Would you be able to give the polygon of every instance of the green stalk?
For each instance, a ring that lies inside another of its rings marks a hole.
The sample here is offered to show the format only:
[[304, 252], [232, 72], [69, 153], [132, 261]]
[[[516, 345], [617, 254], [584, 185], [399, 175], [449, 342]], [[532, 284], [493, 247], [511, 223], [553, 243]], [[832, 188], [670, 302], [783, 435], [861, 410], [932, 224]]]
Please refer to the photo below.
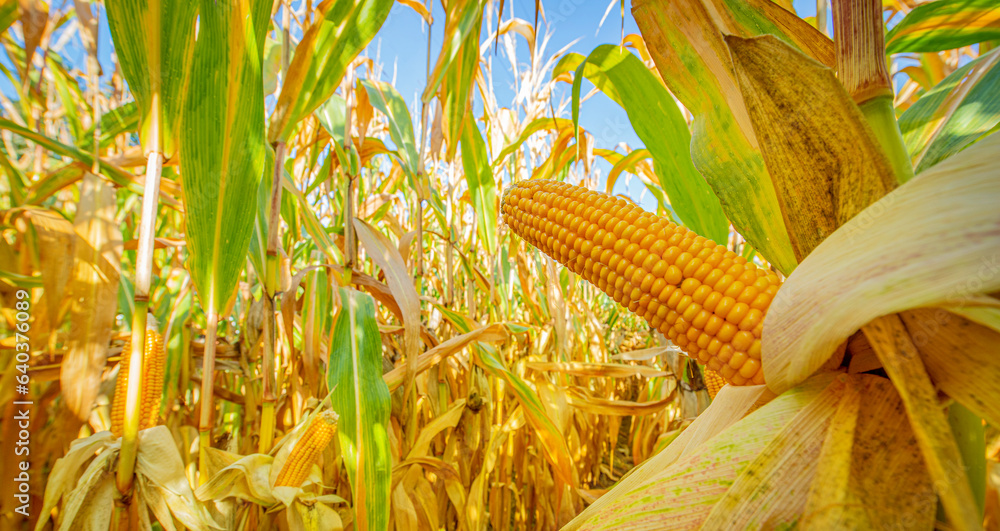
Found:
[[913, 177], [912, 163], [903, 141], [893, 106], [893, 91], [886, 64], [883, 26], [880, 0], [833, 0], [834, 29], [838, 77], [865, 117], [893, 168], [898, 183], [902, 184]]
[[913, 168], [910, 156], [905, 147], [895, 113], [892, 96], [881, 96], [859, 104], [859, 108], [870, 126], [894, 170], [899, 184], [903, 184], [914, 176]]
[[[138, 248], [136, 258], [135, 290], [134, 295], [135, 307], [133, 315], [131, 348], [129, 364], [128, 382], [124, 417], [122, 442], [116, 478], [116, 485], [121, 495], [126, 495], [131, 489], [137, 448], [143, 367], [143, 352], [145, 344], [146, 326], [152, 270], [152, 254], [153, 250], [160, 177], [162, 169], [162, 155], [159, 151], [159, 139], [153, 135], [151, 142], [151, 149], [148, 155], [139, 231]], [[158, 121], [155, 110], [151, 117], [155, 127]]]
[[[279, 275], [278, 246], [280, 239], [280, 212], [284, 158], [286, 153], [286, 144], [284, 140], [280, 140], [274, 144], [275, 155], [269, 216], [264, 285], [265, 309], [263, 323], [263, 348], [261, 364], [262, 380], [261, 410], [258, 446], [258, 452], [265, 454], [269, 452], [273, 443], [275, 423], [275, 365], [277, 348], [276, 325], [276, 297], [279, 287]], [[282, 86], [288, 73], [291, 51], [290, 24], [290, 1], [284, 0], [282, 4], [282, 51], [281, 64]], [[283, 85], [276, 94], [283, 90]]]
[[265, 308], [263, 330], [262, 379], [262, 409], [258, 448], [258, 453], [268, 453], [273, 443], [275, 420], [275, 405], [276, 401], [275, 386], [275, 367], [277, 348], [276, 322], [277, 296], [279, 289], [279, 270], [278, 249], [280, 237], [280, 211], [282, 188], [283, 167], [286, 149], [285, 141], [278, 141], [275, 146], [275, 160], [269, 216], [267, 249], [264, 285]]
[[218, 314], [212, 303], [207, 309], [207, 322], [201, 388], [199, 424], [199, 485], [205, 484], [209, 478], [207, 449], [211, 446], [211, 434], [214, 423], [213, 415], [214, 411], [214, 372], [218, 323]]

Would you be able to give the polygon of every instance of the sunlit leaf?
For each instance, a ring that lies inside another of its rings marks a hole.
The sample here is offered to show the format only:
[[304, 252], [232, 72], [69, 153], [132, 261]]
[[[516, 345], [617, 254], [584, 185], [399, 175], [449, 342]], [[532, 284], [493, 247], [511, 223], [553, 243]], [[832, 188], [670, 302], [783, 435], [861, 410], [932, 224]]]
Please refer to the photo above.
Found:
[[468, 43], [475, 43], [471, 48], [477, 60], [479, 55], [478, 42], [483, 12], [486, 2], [482, 0], [458, 0], [448, 6], [445, 29], [444, 42], [436, 64], [429, 77], [428, 82], [422, 97], [423, 102], [429, 102], [434, 96], [445, 74], [452, 68], [469, 68], [466, 61], [455, 64], [455, 59], [460, 56], [463, 49], [469, 50]]
[[332, 391], [331, 402], [340, 419], [338, 430], [341, 452], [351, 483], [356, 524], [360, 530], [383, 530], [388, 528], [392, 458], [390, 454], [388, 437], [390, 405], [389, 391], [381, 377], [382, 367], [382, 344], [375, 317], [374, 303], [369, 296], [348, 288], [340, 288], [341, 309], [336, 322], [330, 352], [328, 384]]
[[236, 286], [237, 279], [245, 264], [257, 209], [246, 205], [255, 205], [265, 157], [264, 132], [264, 112], [261, 70], [264, 36], [268, 23], [270, 4], [267, 0], [255, 0], [252, 4], [204, 0], [199, 13], [199, 28], [190, 74], [192, 80], [183, 110], [183, 128], [180, 148], [186, 211], [186, 234], [191, 255], [189, 270], [204, 307], [220, 313]]
[[[574, 101], [578, 102], [585, 64], [596, 65], [604, 75], [596, 80], [613, 84], [635, 130], [654, 160], [654, 170], [670, 201], [671, 206], [685, 225], [700, 235], [718, 242], [727, 241], [729, 224], [716, 196], [692, 163], [689, 148], [691, 138], [685, 121], [675, 102], [662, 84], [641, 61], [629, 52], [612, 44], [597, 47], [578, 68], [573, 87]], [[573, 106], [574, 120], [578, 118], [578, 103]]]
[[480, 35], [484, 9], [487, 3], [481, 0], [463, 0], [449, 5], [446, 15], [444, 34], [444, 43], [424, 93], [423, 101], [427, 102], [436, 92], [441, 102], [439, 113], [442, 113], [443, 135], [446, 147], [446, 160], [452, 160], [455, 154], [471, 109], [472, 88], [479, 70], [480, 46]]
[[376, 34], [388, 16], [394, 0], [325, 0], [315, 9], [321, 18], [308, 28], [297, 46], [274, 111], [270, 119], [267, 137], [269, 143], [286, 139], [300, 120], [311, 113], [328, 98], [340, 84], [349, 66]]
[[[623, 489], [597, 511], [581, 513], [567, 529], [616, 529], [626, 525], [641, 528], [677, 529], [700, 528], [715, 506], [740, 477], [752, 479], [757, 461], [769, 450], [778, 449], [787, 442], [794, 443], [801, 430], [818, 434], [820, 442], [843, 386], [830, 385], [832, 378], [824, 375], [777, 398], [752, 414], [729, 426], [716, 436], [680, 456], [670, 450], [674, 445], [687, 446], [680, 437], [660, 454], [676, 456], [672, 463], [653, 472], [627, 490]], [[790, 473], [807, 474], [807, 470], [790, 469]], [[732, 386], [728, 386], [718, 395], [717, 399]], [[692, 431], [693, 423], [682, 435]], [[811, 439], [805, 438], [800, 442], [808, 443]]]
[[[474, 360], [476, 364], [492, 375], [507, 382], [511, 391], [520, 403], [529, 423], [534, 429], [539, 438], [547, 459], [563, 482], [574, 486], [577, 482], [576, 471], [573, 467], [571, 457], [565, 440], [553, 422], [548, 416], [544, 406], [538, 396], [522, 378], [508, 370], [498, 356], [497, 350], [490, 345], [476, 344]], [[481, 327], [471, 319], [441, 306], [436, 307], [464, 334]]]
[[904, 325], [898, 315], [888, 315], [875, 319], [864, 327], [864, 333], [899, 393], [911, 423], [918, 444], [942, 506], [951, 524], [964, 529], [973, 529], [980, 526], [982, 518], [976, 506], [969, 483], [962, 476], [963, 466], [960, 453], [945, 413], [938, 403], [937, 392]]
[[470, 119], [463, 131], [462, 138], [462, 159], [465, 176], [476, 215], [476, 222], [479, 238], [489, 255], [495, 254], [497, 247], [497, 206], [496, 183], [492, 168], [489, 162], [485, 144], [474, 119]]
[[[832, 65], [834, 58], [832, 42], [817, 31], [771, 2], [702, 2], [698, 0], [687, 0], [676, 2], [634, 2], [633, 13], [659, 74], [670, 90], [693, 115], [691, 153], [695, 165], [721, 200], [723, 208], [736, 230], [774, 266], [787, 275], [793, 270], [796, 262], [773, 185], [769, 176], [737, 84], [723, 36], [727, 34], [747, 36], [766, 34], [778, 35], [804, 49], [823, 64]], [[716, 17], [710, 14], [721, 12], [731, 16]]]
[[1000, 38], [1000, 7], [992, 0], [943, 0], [919, 5], [907, 14], [905, 18], [893, 27], [886, 36], [886, 54], [910, 52], [935, 52], [957, 48]]
[[118, 278], [121, 270], [121, 231], [115, 219], [115, 195], [111, 187], [89, 172], [84, 178], [74, 226], [77, 236], [75, 261], [69, 288], [71, 329], [66, 353], [62, 360], [60, 377], [63, 396], [67, 406], [81, 420], [88, 419], [99, 390], [107, 356], [107, 348], [115, 320], [117, 307]]
[[995, 97], [1000, 88], [1000, 50], [993, 51], [963, 65], [926, 93], [899, 117], [899, 125], [907, 148], [913, 160], [914, 170], [919, 172], [958, 152], [994, 128], [1000, 121], [1000, 99]]
[[[179, 131], [183, 101], [185, 96], [184, 78], [187, 64], [193, 51], [198, 3], [194, 0], [183, 0], [167, 2], [153, 2], [145, 0], [112, 2], [107, 5], [108, 26], [115, 44], [115, 52], [126, 80], [139, 108], [140, 139], [145, 149], [159, 151], [168, 159], [173, 155]], [[205, 15], [203, 11], [202, 30]]]
[[402, 166], [411, 180], [416, 178], [419, 165], [419, 154], [416, 145], [411, 117], [404, 100], [390, 83], [372, 80], [362, 80], [372, 105], [387, 117], [389, 124], [389, 134], [396, 146]]

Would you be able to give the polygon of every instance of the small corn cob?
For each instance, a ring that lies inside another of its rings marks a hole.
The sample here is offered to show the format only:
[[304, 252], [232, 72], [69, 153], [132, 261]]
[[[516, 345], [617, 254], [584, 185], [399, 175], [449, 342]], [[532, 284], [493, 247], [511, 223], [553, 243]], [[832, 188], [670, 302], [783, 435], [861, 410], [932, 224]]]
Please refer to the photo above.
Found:
[[312, 467], [318, 459], [321, 453], [330, 442], [335, 434], [338, 417], [332, 410], [325, 410], [314, 416], [305, 432], [289, 454], [276, 479], [274, 487], [283, 486], [300, 487], [308, 477]]
[[706, 388], [711, 399], [714, 399], [726, 382], [717, 372], [707, 368], [703, 368], [702, 375]]
[[[141, 393], [139, 430], [146, 429], [157, 425], [162, 397], [164, 374], [166, 362], [162, 337], [154, 328], [147, 328], [145, 336], [146, 343], [143, 355], [143, 371], [140, 388]], [[114, 401], [111, 412], [111, 432], [117, 437], [122, 436], [123, 425], [126, 405], [131, 346], [131, 338], [126, 340], [122, 351], [119, 371], [115, 387]]]
[[735, 385], [764, 383], [761, 365], [761, 335], [764, 316], [780, 285], [780, 278], [772, 272], [759, 268], [726, 248], [620, 198], [551, 180], [530, 180], [518, 183], [505, 191], [502, 207], [503, 220], [516, 234], [598, 287], [626, 309], [642, 317], [684, 351]]

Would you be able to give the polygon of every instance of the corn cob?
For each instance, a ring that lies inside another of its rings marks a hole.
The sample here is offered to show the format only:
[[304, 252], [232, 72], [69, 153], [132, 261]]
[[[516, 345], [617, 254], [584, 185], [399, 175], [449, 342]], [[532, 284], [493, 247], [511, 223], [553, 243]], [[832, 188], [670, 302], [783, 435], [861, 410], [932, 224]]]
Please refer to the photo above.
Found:
[[[147, 328], [145, 336], [146, 343], [143, 355], [143, 371], [140, 388], [140, 413], [139, 430], [146, 429], [157, 425], [162, 396], [164, 374], [166, 362], [162, 337], [154, 328]], [[131, 337], [126, 341], [122, 351], [119, 371], [115, 387], [114, 400], [111, 412], [111, 432], [117, 437], [122, 436], [123, 425], [127, 398], [128, 378], [130, 361]]]
[[596, 286], [630, 311], [642, 317], [688, 354], [736, 385], [764, 383], [761, 365], [761, 333], [765, 313], [780, 285], [777, 274], [758, 267], [720, 245], [651, 213], [624, 199], [551, 180], [531, 180], [518, 183], [505, 191], [502, 206], [503, 221], [518, 235]]
[[318, 459], [321, 453], [330, 442], [336, 432], [337, 416], [332, 410], [326, 410], [314, 416], [305, 432], [289, 454], [276, 479], [274, 486], [283, 486], [300, 487], [308, 477], [312, 467]]
[[727, 383], [717, 372], [707, 368], [703, 368], [702, 374], [704, 382], [710, 398], [714, 400], [720, 390]]

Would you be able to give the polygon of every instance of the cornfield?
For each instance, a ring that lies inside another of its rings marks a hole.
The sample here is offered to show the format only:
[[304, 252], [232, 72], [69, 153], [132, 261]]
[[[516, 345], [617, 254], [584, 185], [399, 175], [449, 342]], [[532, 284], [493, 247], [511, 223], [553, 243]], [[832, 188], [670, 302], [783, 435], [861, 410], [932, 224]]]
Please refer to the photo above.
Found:
[[[0, 301], [0, 530], [312, 530], [1000, 529], [1000, 8], [994, 0], [818, 0], [815, 5], [787, 0], [611, 0], [602, 21], [573, 15], [584, 3], [403, 0], [7, 0], [0, 3]], [[380, 52], [391, 12], [414, 18], [427, 40], [405, 44], [427, 54], [420, 90], [410, 96]], [[585, 50], [575, 41], [553, 52], [550, 38], [570, 28], [612, 26], [621, 18], [619, 39]], [[586, 128], [590, 101], [607, 101], [628, 118], [626, 139]]]

